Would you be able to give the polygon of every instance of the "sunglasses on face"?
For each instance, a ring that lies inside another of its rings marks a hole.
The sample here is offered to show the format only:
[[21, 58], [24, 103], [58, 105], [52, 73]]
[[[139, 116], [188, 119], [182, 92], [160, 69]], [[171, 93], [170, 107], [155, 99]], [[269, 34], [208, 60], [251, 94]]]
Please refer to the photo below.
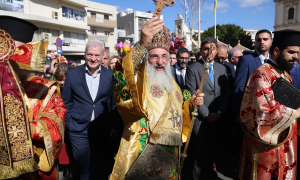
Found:
[[227, 57], [216, 57], [217, 60], [226, 60]]

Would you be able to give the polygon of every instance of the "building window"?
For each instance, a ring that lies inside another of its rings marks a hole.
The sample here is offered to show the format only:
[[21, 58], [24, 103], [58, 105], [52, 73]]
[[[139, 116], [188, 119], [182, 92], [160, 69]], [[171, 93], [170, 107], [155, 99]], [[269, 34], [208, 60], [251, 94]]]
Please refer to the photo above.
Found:
[[138, 27], [140, 31], [143, 26], [147, 21], [147, 19], [145, 19], [139, 18], [138, 23]]
[[84, 12], [80, 11], [70, 8], [63, 6], [62, 9], [63, 13], [62, 11], [62, 15], [64, 18], [73, 19], [79, 21], [84, 22]]
[[[71, 43], [76, 44], [85, 44], [85, 35], [83, 34], [68, 32], [66, 34], [70, 33], [68, 34], [70, 34], [70, 39]], [[64, 33], [65, 34], [65, 30]]]
[[145, 19], [139, 18], [138, 21], [139, 35], [140, 38], [141, 34], [141, 30], [143, 26], [147, 21], [147, 19]]
[[52, 38], [52, 42], [56, 42], [56, 39], [59, 38], [59, 30], [55, 30], [51, 29]]
[[106, 37], [107, 36], [108, 37], [109, 36], [109, 32], [108, 31], [104, 31]]
[[95, 12], [91, 12], [91, 16], [92, 18], [96, 18], [96, 13]]
[[97, 35], [97, 31], [95, 30], [91, 30], [91, 34], [93, 35]]
[[41, 28], [41, 32], [44, 33], [50, 33], [50, 29], [45, 28]]
[[71, 33], [66, 31], [63, 31], [63, 37], [64, 35], [63, 41], [64, 39], [65, 43], [71, 43]]
[[294, 19], [294, 8], [293, 7], [289, 9], [288, 12], [288, 19], [291, 20], [289, 19]]
[[109, 20], [109, 15], [104, 15], [104, 19]]

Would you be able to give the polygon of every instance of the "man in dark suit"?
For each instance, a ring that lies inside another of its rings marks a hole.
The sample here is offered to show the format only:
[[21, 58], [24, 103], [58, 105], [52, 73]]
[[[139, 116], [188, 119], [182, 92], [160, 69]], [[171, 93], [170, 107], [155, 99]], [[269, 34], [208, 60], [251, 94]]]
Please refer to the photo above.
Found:
[[250, 76], [253, 71], [264, 63], [270, 58], [269, 51], [269, 50], [272, 45], [272, 35], [270, 31], [266, 30], [261, 30], [256, 34], [255, 41], [255, 52], [251, 54], [246, 55], [240, 58], [237, 65], [236, 74], [234, 85], [234, 97], [233, 95], [234, 114], [238, 123], [240, 120], [239, 113], [240, 115], [240, 108], [244, 92], [245, 87]]
[[217, 53], [217, 40], [211, 37], [206, 37], [201, 43], [201, 47], [200, 52], [203, 58], [194, 63], [187, 68], [186, 81], [186, 88], [192, 94], [196, 92], [200, 86], [202, 76], [204, 71], [203, 66], [205, 61], [203, 60], [208, 58], [209, 54], [208, 54], [210, 46], [212, 43], [214, 48], [210, 57], [209, 62], [210, 68], [207, 74], [202, 92], [205, 94], [204, 99], [204, 103], [198, 110], [198, 116], [196, 117], [191, 138], [191, 143], [188, 152], [188, 156], [183, 167], [182, 179], [193, 179], [195, 180], [201, 178], [207, 179], [207, 177], [203, 177], [203, 172], [208, 172], [215, 177], [217, 173], [213, 171], [214, 156], [216, 156], [217, 146], [216, 140], [218, 131], [220, 118], [227, 108], [230, 94], [230, 92], [226, 69], [223, 65], [214, 62], [214, 59]]
[[300, 89], [300, 64], [296, 62], [295, 61], [293, 69], [290, 71], [290, 74], [293, 80], [293, 84], [298, 88]]
[[109, 145], [111, 138], [111, 129], [117, 118], [113, 116], [117, 114], [116, 106], [110, 81], [112, 74], [112, 70], [100, 66], [103, 55], [103, 50], [104, 46], [102, 42], [94, 38], [87, 43], [85, 56], [86, 60], [86, 64], [74, 68], [68, 69], [62, 95], [67, 110], [66, 121], [66, 131], [67, 129], [72, 149], [72, 153], [76, 169], [74, 176], [77, 179], [83, 180], [94, 179], [107, 179], [110, 173], [112, 168], [107, 165], [109, 161], [108, 157], [109, 153]]
[[180, 87], [181, 89], [185, 89], [185, 83], [186, 69], [188, 65], [189, 55], [189, 51], [185, 48], [180, 48], [177, 52], [176, 59], [177, 57], [177, 61], [174, 66], [171, 66], [171, 71], [174, 78], [177, 83]]
[[[231, 160], [232, 158], [233, 147], [234, 145], [231, 140], [232, 139], [232, 135], [233, 129], [235, 123], [235, 119], [233, 115], [232, 100], [231, 99], [232, 92], [230, 95], [228, 106], [229, 104], [227, 111], [223, 113], [222, 120], [219, 125], [224, 128], [222, 128], [218, 131], [220, 138], [217, 139], [218, 142], [221, 142], [221, 147], [225, 148], [224, 149], [221, 154], [223, 159]], [[235, 75], [235, 69], [234, 65], [226, 61], [227, 57], [229, 61], [230, 58], [232, 58], [228, 56], [228, 52], [227, 48], [228, 47], [223, 44], [218, 44], [217, 53], [216, 58], [215, 56], [215, 61], [225, 66], [229, 83], [230, 90], [232, 91]]]
[[267, 61], [270, 57], [269, 50], [272, 45], [272, 35], [270, 31], [266, 30], [261, 30], [256, 34], [255, 41], [255, 50], [252, 54], [248, 54], [240, 58], [237, 64], [235, 78], [232, 95], [233, 109], [233, 113], [235, 117], [236, 123], [235, 128], [236, 126], [236, 133], [234, 143], [235, 141], [236, 150], [235, 155], [236, 153], [236, 166], [238, 161], [238, 156], [240, 153], [240, 149], [242, 141], [243, 135], [243, 131], [240, 126], [240, 109], [242, 100], [244, 93], [245, 88], [249, 78], [253, 71]]

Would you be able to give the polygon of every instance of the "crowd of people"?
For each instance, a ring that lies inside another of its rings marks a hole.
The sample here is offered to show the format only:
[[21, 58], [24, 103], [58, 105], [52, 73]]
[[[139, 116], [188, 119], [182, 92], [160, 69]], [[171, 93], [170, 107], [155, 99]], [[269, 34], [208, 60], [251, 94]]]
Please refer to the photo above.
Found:
[[[43, 41], [31, 42], [36, 26], [22, 19], [6, 16], [0, 16], [0, 74], [1, 100], [0, 149], [0, 179], [58, 179], [58, 171], [63, 170], [63, 176], [75, 180], [167, 179], [172, 180], [200, 180], [218, 179], [218, 162], [223, 161], [233, 164], [236, 180], [296, 179], [297, 159], [298, 119], [300, 115], [300, 105], [296, 88], [300, 88], [299, 54], [300, 50], [300, 32], [291, 30], [275, 31], [273, 36], [269, 30], [261, 30], [256, 33], [254, 52], [243, 52], [237, 48], [230, 49], [211, 37], [202, 38], [200, 52], [194, 53], [183, 47], [174, 52], [169, 52], [172, 39], [169, 29], [165, 27], [163, 21], [155, 17], [148, 21], [142, 28], [140, 41], [126, 55], [110, 56], [102, 41], [94, 38], [86, 43], [85, 64], [68, 63], [59, 63], [56, 58], [49, 59], [51, 65], [45, 65], [45, 48], [47, 44]], [[280, 99], [273, 91], [277, 82], [287, 83], [278, 90], [284, 99]], [[289, 88], [293, 89], [295, 100], [290, 99]], [[19, 28], [25, 29], [23, 33], [15, 30]], [[291, 101], [297, 106], [291, 108]]]

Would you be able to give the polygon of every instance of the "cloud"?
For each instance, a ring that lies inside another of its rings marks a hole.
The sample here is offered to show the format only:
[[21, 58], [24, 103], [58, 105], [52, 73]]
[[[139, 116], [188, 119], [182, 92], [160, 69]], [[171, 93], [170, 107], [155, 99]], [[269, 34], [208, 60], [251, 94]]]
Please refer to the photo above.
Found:
[[239, 3], [240, 3], [240, 6], [238, 6], [242, 8], [254, 6], [258, 6], [265, 2], [268, 2], [268, 0], [234, 0]]
[[271, 8], [270, 6], [265, 6], [267, 7], [259, 7], [250, 12], [252, 15], [258, 14], [259, 12], [264, 11]]
[[115, 6], [117, 7], [117, 11], [121, 11], [122, 9], [122, 7], [120, 6]]
[[[229, 10], [226, 8], [230, 8], [229, 4], [223, 1], [219, 1], [217, 4], [217, 10], [220, 10], [216, 12], [220, 13], [225, 13]], [[205, 10], [210, 11], [210, 12], [214, 10], [214, 3], [212, 4], [203, 3], [205, 4], [203, 6]]]
[[221, 13], [225, 13], [228, 12], [228, 9], [224, 9], [217, 12]]

